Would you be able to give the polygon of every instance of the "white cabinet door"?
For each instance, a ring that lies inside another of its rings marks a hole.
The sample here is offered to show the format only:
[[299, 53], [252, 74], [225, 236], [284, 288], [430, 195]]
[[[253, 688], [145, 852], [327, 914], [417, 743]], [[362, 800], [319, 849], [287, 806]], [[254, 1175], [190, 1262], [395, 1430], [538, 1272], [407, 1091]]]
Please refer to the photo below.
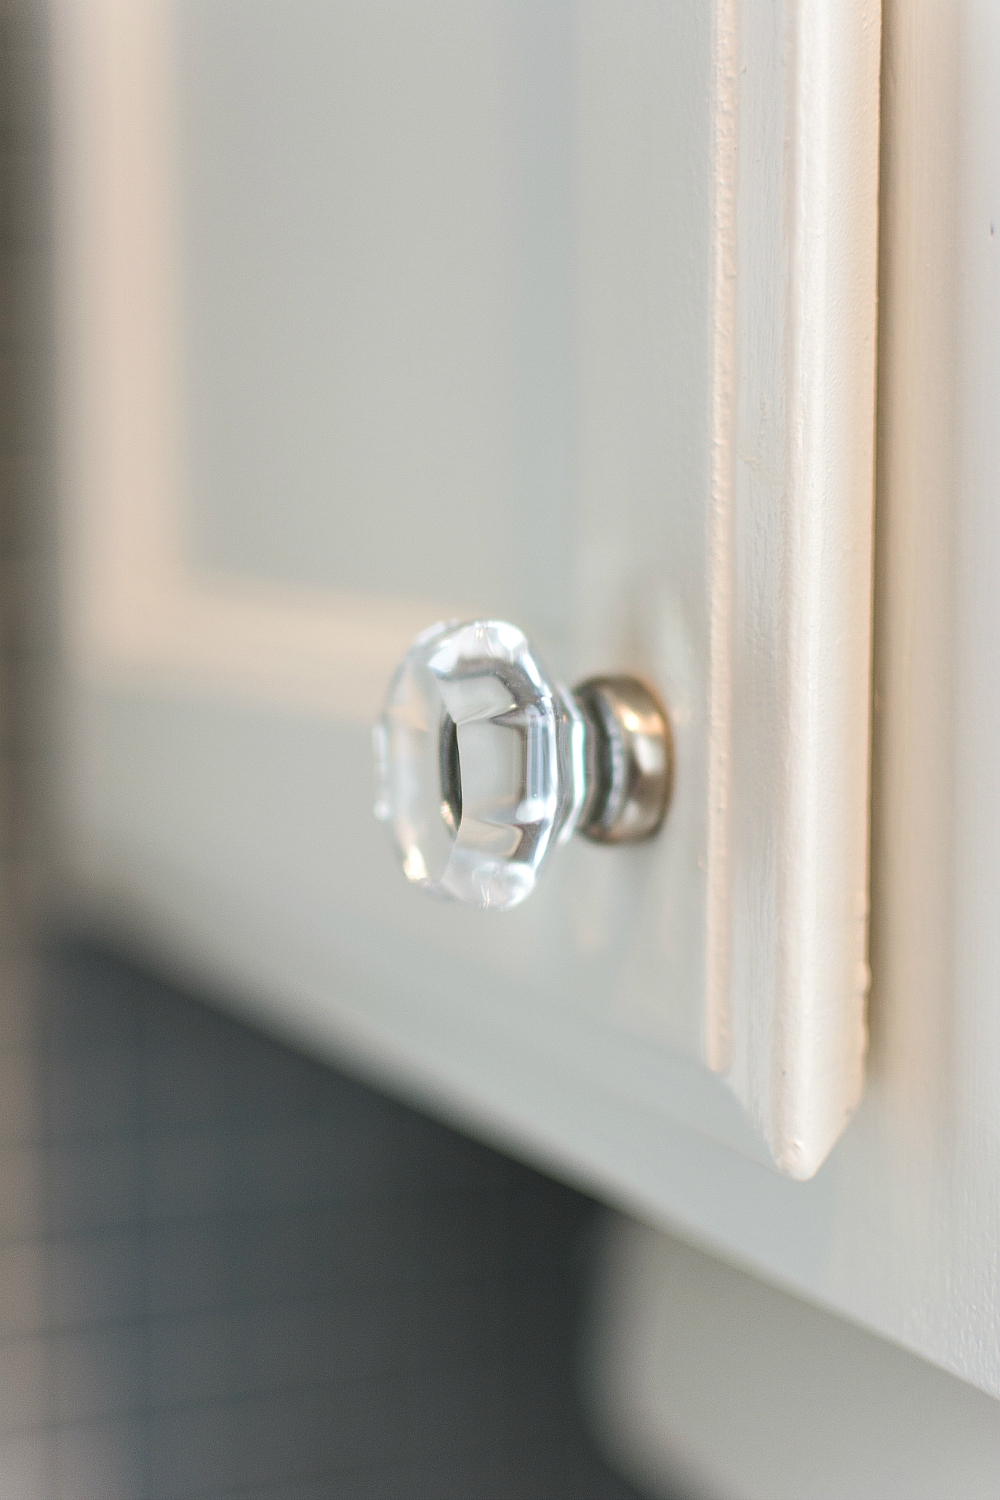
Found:
[[[864, 1006], [878, 9], [858, 3], [354, 3], [62, 0], [55, 5], [66, 701], [62, 788], [69, 892], [94, 915], [222, 990], [268, 1025], [406, 1089], [440, 1111], [702, 1239], [999, 1392], [995, 978], [992, 665], [995, 632], [996, 152], [983, 124], [1000, 66], [996, 23], [976, 5], [889, 9], [886, 19], [880, 520], [878, 565], [873, 1053], [861, 1109]], [[674, 799], [661, 837], [631, 850], [567, 844], [530, 902], [503, 916], [430, 903], [408, 887], [372, 814], [370, 728], [394, 665], [417, 630], [444, 616], [513, 618], [565, 681], [610, 668], [651, 678], [670, 707], [677, 757]]]

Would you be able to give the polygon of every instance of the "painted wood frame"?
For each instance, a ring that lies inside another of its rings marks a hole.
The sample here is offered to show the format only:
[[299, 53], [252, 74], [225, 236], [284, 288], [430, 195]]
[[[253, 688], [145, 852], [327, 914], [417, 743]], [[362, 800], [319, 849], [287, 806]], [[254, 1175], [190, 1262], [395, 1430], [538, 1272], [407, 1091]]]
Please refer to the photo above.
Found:
[[[879, 56], [879, 6], [868, 1], [716, 0], [711, 36], [711, 167], [706, 488], [688, 501], [703, 518], [704, 593], [697, 689], [705, 713], [684, 752], [701, 758], [703, 846], [692, 857], [692, 879], [703, 880], [703, 921], [692, 941], [702, 945], [683, 972], [701, 976], [693, 1002], [702, 1074], [681, 1085], [666, 1065], [647, 1087], [671, 1092], [672, 1118], [805, 1179], [821, 1164], [861, 1098], [865, 1047], [868, 786]], [[369, 724], [396, 659], [428, 620], [462, 611], [463, 600], [345, 596], [208, 575], [192, 566], [182, 525], [174, 227], [176, 213], [168, 9], [151, 0], [60, 0], [56, 5], [63, 471], [66, 502], [65, 640], [75, 702], [108, 692], [233, 699], [342, 724]], [[398, 1070], [475, 1099], [477, 1069], [412, 1052], [417, 1043], [352, 1016], [354, 1044], [365, 1055], [401, 1048]], [[76, 819], [75, 878], [111, 910], [133, 898], [136, 867], [112, 869], [99, 832]], [[566, 1148], [599, 1176], [630, 1188], [630, 1167], [583, 1141]], [[580, 24], [598, 34], [621, 21], [606, 6], [583, 4]], [[637, 69], [650, 40], [642, 4], [628, 13]], [[510, 1126], [530, 1139], [548, 1134], [530, 1110], [510, 1105]], [[745, 1132], [721, 1099], [722, 1078], [752, 1126]], [[317, 1006], [297, 1031], [315, 1043], [324, 1026]], [[225, 948], [221, 938], [196, 938], [189, 922], [192, 954]], [[85, 797], [71, 765], [69, 801], [82, 808]], [[235, 937], [220, 970], [240, 974]], [[477, 1105], [494, 1117], [509, 1110], [496, 1096]], [[140, 924], [156, 926], [154, 895]]]

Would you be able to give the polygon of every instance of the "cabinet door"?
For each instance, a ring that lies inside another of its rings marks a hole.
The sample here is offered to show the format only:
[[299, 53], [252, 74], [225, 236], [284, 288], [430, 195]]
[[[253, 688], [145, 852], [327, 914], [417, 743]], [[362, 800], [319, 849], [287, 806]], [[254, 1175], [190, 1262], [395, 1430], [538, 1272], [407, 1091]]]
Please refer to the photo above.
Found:
[[[888, 957], [874, 1086], [835, 1150], [863, 1089], [879, 7], [853, 4], [409, 0], [404, 3], [60, 0], [55, 4], [66, 693], [62, 790], [69, 889], [91, 916], [220, 987], [234, 1006], [629, 1205], [643, 1207], [996, 1389], [987, 1208], [993, 1158], [980, 1125], [993, 1033], [981, 1027], [934, 1051], [950, 981], [944, 959], [914, 977], [935, 990], [912, 1028]], [[408, 886], [373, 815], [370, 731], [395, 665], [416, 633], [442, 617], [514, 620], [565, 682], [610, 669], [645, 676], [669, 706], [676, 756], [674, 797], [661, 835], [634, 849], [567, 843], [529, 902], [504, 915], [433, 903]], [[949, 485], [940, 400], [956, 355], [909, 332], [940, 320], [959, 264], [943, 239], [954, 77], [965, 67], [972, 98], [992, 55], [988, 23], [956, 20], [890, 12], [886, 150], [885, 431], [886, 625], [884, 744], [929, 747], [913, 726], [923, 663], [911, 650], [926, 601], [948, 576], [952, 523], [922, 526]], [[937, 918], [899, 904], [922, 867], [889, 841], [876, 868], [894, 870], [883, 953], [927, 953]], [[897, 830], [939, 793], [908, 763], [878, 805]], [[983, 153], [969, 157], [969, 213], [990, 223]], [[961, 1168], [938, 1158], [956, 1118], [972, 1144]], [[918, 1049], [926, 1084], [892, 1093]], [[984, 293], [967, 333], [984, 339], [994, 305]]]

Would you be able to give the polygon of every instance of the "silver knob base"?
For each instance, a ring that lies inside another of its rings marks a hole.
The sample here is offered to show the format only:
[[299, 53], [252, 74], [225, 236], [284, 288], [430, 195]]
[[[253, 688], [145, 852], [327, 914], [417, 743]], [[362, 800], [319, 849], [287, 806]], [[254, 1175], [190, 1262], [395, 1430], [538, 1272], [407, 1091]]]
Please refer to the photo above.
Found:
[[586, 778], [589, 791], [575, 830], [597, 843], [614, 844], [643, 840], [655, 834], [663, 822], [670, 798], [674, 768], [668, 715], [648, 687], [636, 678], [615, 675], [592, 677], [573, 689], [573, 699], [586, 725]]

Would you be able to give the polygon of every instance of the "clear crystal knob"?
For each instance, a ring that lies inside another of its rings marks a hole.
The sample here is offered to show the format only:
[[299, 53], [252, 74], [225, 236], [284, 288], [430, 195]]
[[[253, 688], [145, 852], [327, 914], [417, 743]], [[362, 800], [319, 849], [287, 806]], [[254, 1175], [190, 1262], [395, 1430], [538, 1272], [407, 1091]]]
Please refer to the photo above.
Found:
[[389, 825], [408, 879], [438, 894], [481, 907], [511, 908], [530, 894], [549, 851], [577, 830], [600, 842], [617, 843], [648, 837], [660, 827], [668, 803], [671, 775], [670, 734], [665, 713], [647, 686], [630, 677], [592, 678], [571, 693], [551, 684], [521, 630], [502, 621], [437, 624], [417, 637], [394, 676], [374, 737], [380, 791], [375, 815]]

